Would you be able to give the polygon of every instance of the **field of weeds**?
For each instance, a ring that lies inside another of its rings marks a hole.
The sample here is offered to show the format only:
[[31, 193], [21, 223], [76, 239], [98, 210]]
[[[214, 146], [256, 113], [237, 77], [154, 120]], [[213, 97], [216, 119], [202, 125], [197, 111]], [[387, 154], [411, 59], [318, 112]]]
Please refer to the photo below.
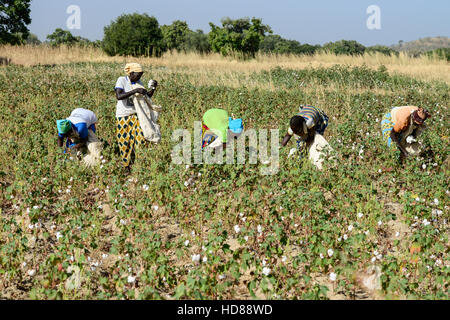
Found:
[[[122, 75], [123, 62], [74, 62], [53, 66], [9, 66], [0, 68], [0, 142], [0, 298], [19, 299], [345, 299], [449, 299], [449, 229], [448, 225], [449, 173], [449, 85], [444, 81], [427, 81], [392, 73], [384, 67], [374, 68], [344, 65], [307, 67], [301, 69], [272, 67], [266, 70], [246, 72], [231, 69], [226, 72], [205, 68], [144, 64], [143, 83], [155, 78], [160, 83], [153, 100], [165, 109], [160, 117], [162, 143], [139, 149], [131, 176], [123, 176], [115, 138], [115, 80]], [[324, 171], [317, 171], [306, 161], [287, 156], [294, 143], [280, 150], [280, 171], [275, 175], [260, 175], [261, 165], [176, 165], [171, 162], [172, 132], [179, 128], [191, 129], [208, 108], [221, 107], [243, 118], [246, 128], [265, 129], [280, 128], [280, 136], [284, 135], [290, 119], [301, 103], [321, 107], [331, 118], [325, 136], [337, 153], [338, 164], [326, 164]], [[402, 166], [398, 162], [398, 151], [387, 149], [380, 136], [380, 120], [391, 106], [421, 105], [433, 113], [421, 142], [430, 149], [426, 158], [409, 158]], [[102, 165], [88, 170], [56, 147], [56, 119], [66, 118], [77, 107], [89, 108], [99, 116], [98, 135], [105, 143]]]

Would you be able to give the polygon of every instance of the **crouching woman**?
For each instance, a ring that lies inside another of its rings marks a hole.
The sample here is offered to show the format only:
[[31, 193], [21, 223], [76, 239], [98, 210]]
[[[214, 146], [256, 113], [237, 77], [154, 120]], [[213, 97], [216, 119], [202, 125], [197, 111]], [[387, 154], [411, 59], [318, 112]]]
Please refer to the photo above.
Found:
[[416, 139], [423, 131], [426, 127], [424, 121], [431, 116], [429, 112], [421, 107], [413, 106], [403, 106], [399, 107], [394, 107], [390, 112], [385, 114], [381, 123], [382, 134], [389, 148], [394, 145], [391, 143], [394, 142], [400, 151], [400, 160], [403, 160], [410, 155], [419, 153], [420, 149]]

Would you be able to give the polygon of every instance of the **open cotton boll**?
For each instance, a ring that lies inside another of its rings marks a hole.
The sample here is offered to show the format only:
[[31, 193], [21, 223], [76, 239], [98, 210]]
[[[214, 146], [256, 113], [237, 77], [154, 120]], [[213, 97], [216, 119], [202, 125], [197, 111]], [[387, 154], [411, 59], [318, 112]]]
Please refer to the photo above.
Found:
[[406, 138], [406, 142], [409, 144], [414, 143], [412, 142], [417, 142], [417, 140], [411, 135], [410, 135]]

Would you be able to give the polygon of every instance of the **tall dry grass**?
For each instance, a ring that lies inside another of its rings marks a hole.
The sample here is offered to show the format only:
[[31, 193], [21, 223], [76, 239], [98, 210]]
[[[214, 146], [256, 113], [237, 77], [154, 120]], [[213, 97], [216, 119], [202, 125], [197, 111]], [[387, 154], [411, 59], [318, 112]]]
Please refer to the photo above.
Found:
[[357, 66], [365, 65], [372, 68], [376, 68], [382, 65], [386, 66], [389, 72], [408, 75], [425, 81], [440, 80], [450, 84], [450, 65], [447, 61], [425, 57], [413, 58], [402, 52], [397, 56], [387, 56], [379, 53], [356, 56], [335, 55], [330, 53], [320, 53], [310, 56], [281, 55], [273, 54], [258, 54], [255, 59], [245, 61], [229, 57], [223, 57], [218, 54], [203, 55], [192, 53], [167, 52], [160, 58], [143, 57], [139, 58], [129, 57], [111, 57], [105, 54], [101, 49], [95, 48], [70, 47], [64, 46], [54, 48], [44, 45], [36, 46], [30, 45], [20, 46], [0, 45], [0, 57], [8, 57], [12, 59], [12, 63], [27, 66], [42, 64], [61, 64], [73, 62], [114, 62], [125, 63], [129, 61], [136, 61], [145, 65], [165, 66], [174, 69], [183, 69], [188, 72], [202, 72], [210, 74], [212, 72], [219, 74], [223, 73], [236, 72], [247, 74], [263, 70], [267, 70], [279, 66], [284, 68], [299, 69], [310, 67], [327, 67], [337, 64]]

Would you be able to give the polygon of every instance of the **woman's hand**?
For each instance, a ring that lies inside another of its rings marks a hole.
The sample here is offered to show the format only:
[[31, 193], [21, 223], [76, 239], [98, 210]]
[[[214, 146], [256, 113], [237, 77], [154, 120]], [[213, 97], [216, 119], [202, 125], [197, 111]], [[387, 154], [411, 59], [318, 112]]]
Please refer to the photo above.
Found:
[[137, 93], [144, 95], [148, 95], [148, 91], [146, 89], [142, 88], [138, 88], [134, 90], [136, 94]]
[[155, 80], [150, 80], [148, 84], [149, 88], [152, 89], [152, 88], [156, 89], [156, 88], [158, 84], [159, 83]]

